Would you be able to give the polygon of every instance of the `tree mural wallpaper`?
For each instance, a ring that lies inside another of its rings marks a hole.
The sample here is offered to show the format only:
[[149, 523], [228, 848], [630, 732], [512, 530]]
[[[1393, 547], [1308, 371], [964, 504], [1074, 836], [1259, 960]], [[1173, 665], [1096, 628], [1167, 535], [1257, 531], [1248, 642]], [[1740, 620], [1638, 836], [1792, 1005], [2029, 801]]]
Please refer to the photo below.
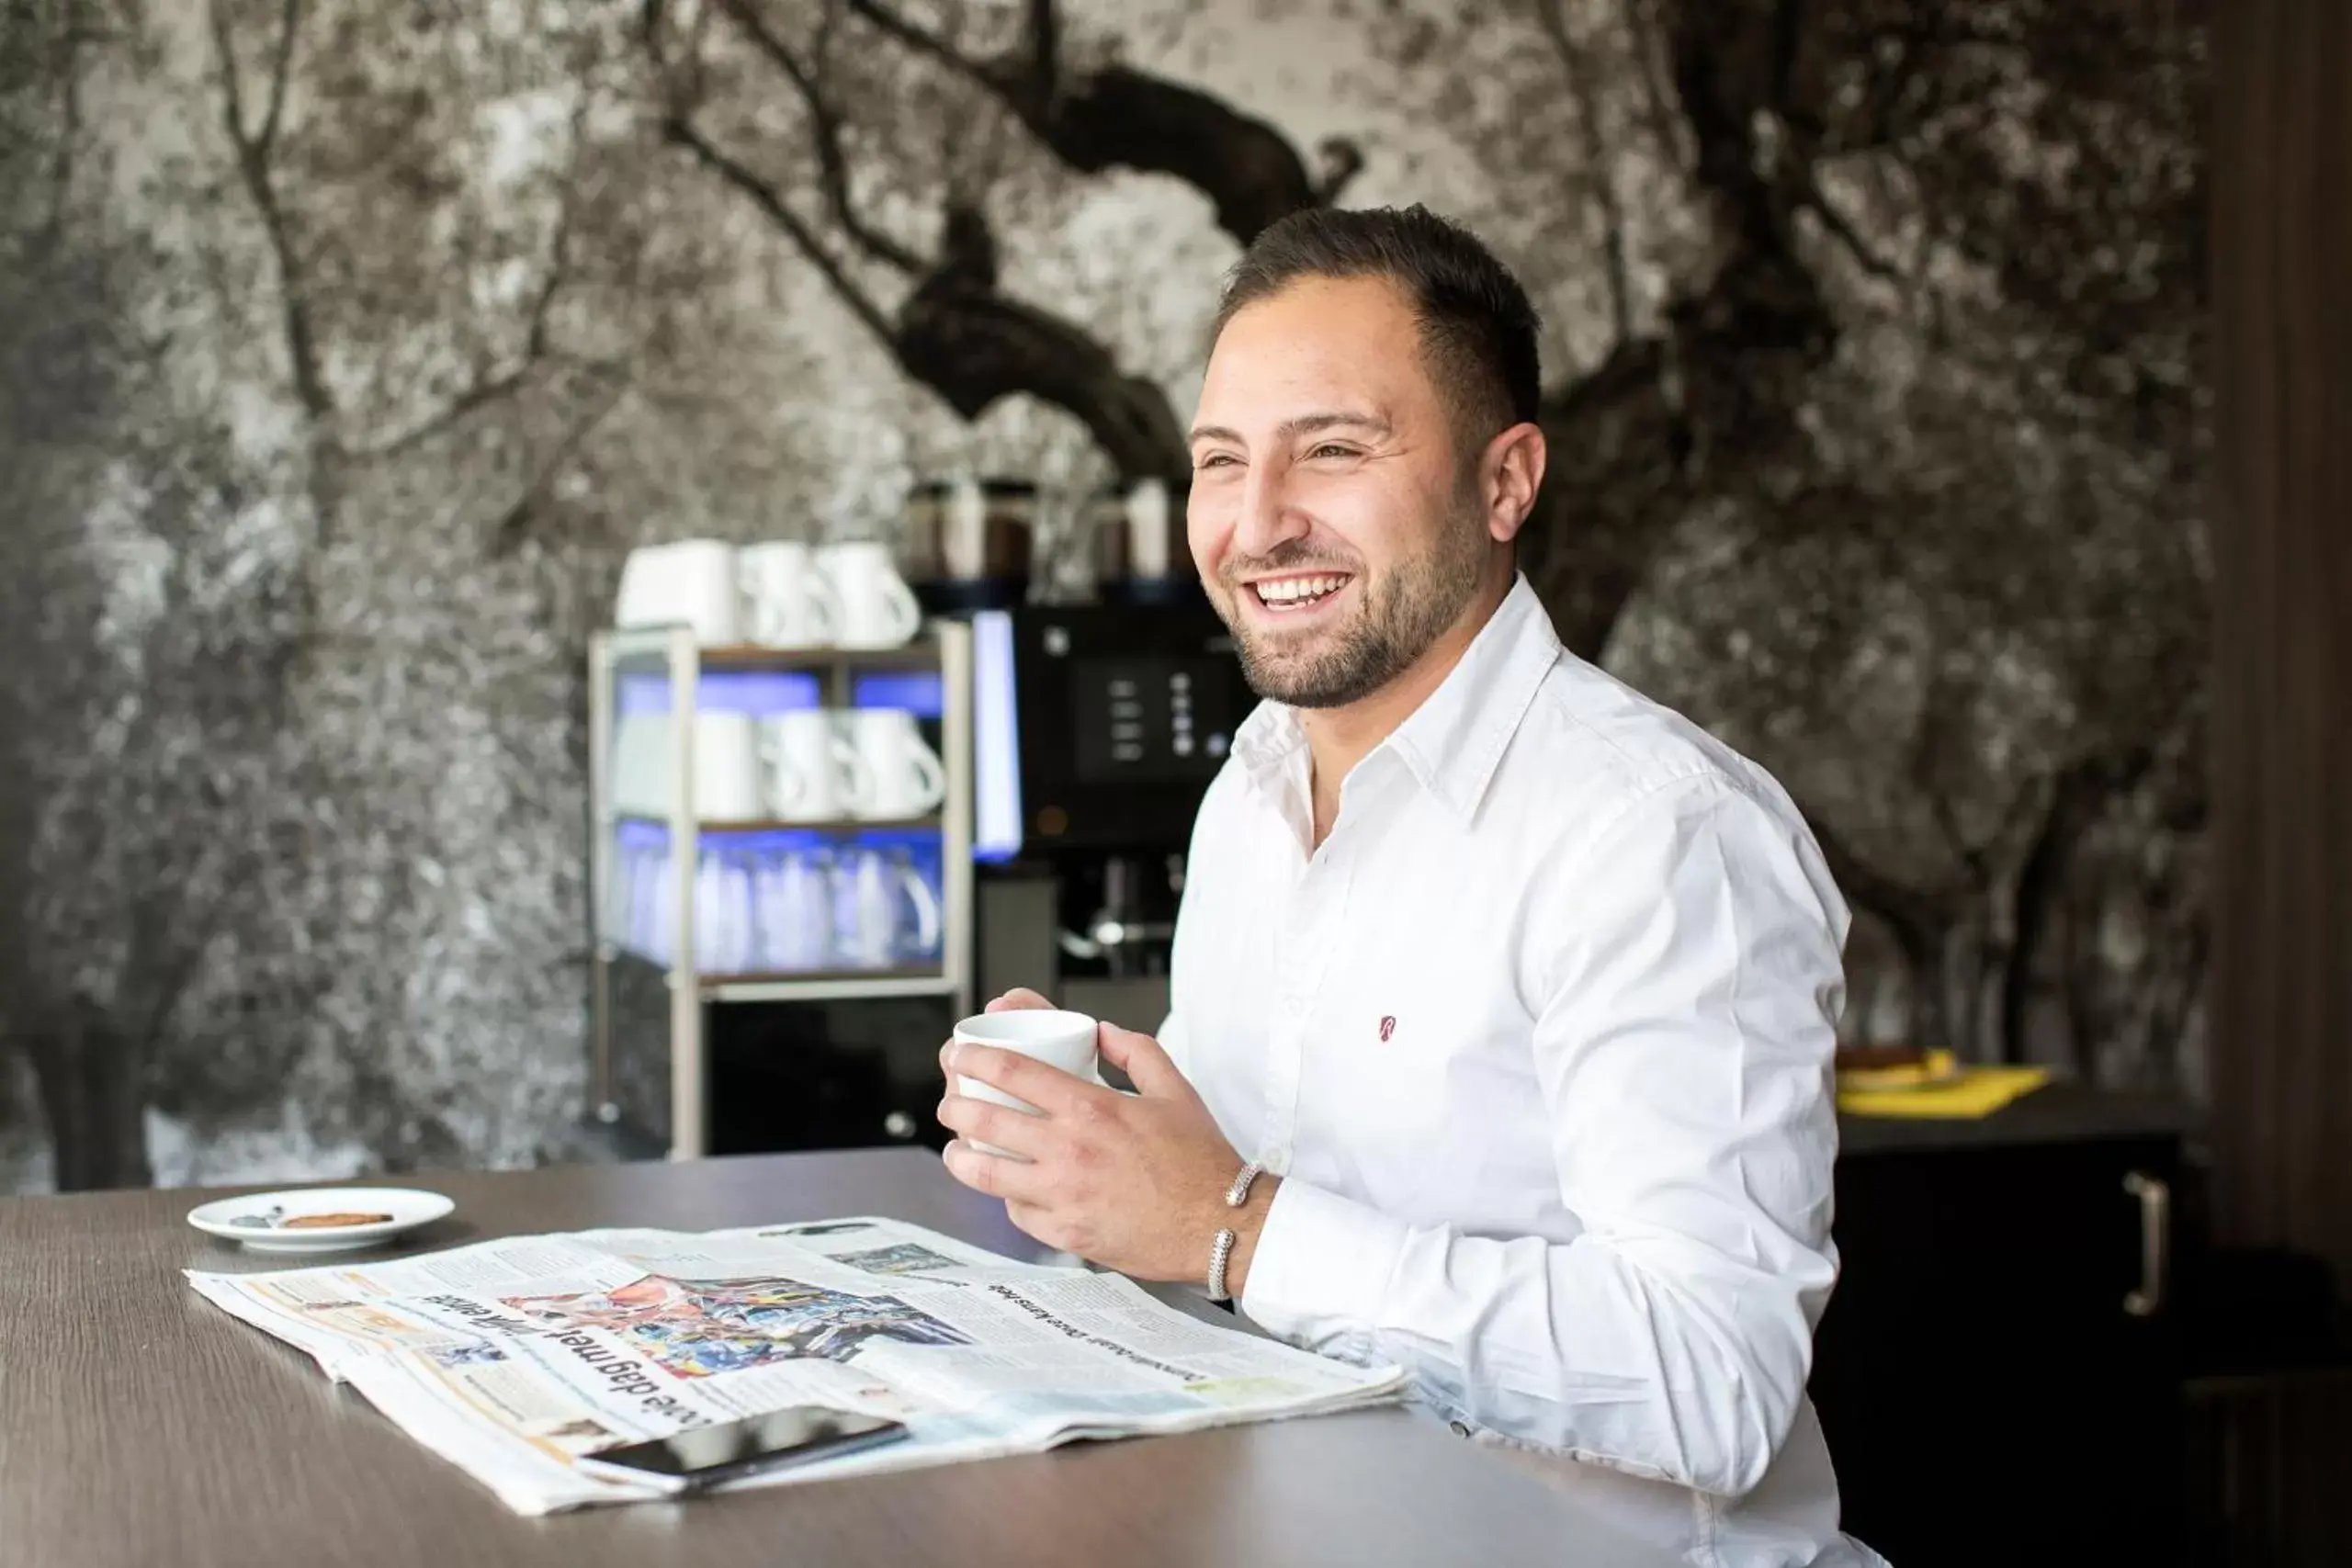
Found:
[[2205, 568], [2204, 17], [2183, 0], [0, 0], [0, 1182], [64, 1188], [562, 1157], [582, 1090], [584, 652], [632, 545], [668, 537], [888, 534], [914, 483], [962, 470], [1085, 486], [1186, 471], [1182, 440], [1219, 273], [1260, 229], [1300, 206], [1425, 201], [1474, 225], [1521, 272], [1545, 311], [1552, 477], [1521, 558], [1570, 645], [1711, 726], [1778, 773], [1812, 818], [1857, 912], [1848, 1033], [2058, 1064], [2102, 1082], [2200, 1090]]

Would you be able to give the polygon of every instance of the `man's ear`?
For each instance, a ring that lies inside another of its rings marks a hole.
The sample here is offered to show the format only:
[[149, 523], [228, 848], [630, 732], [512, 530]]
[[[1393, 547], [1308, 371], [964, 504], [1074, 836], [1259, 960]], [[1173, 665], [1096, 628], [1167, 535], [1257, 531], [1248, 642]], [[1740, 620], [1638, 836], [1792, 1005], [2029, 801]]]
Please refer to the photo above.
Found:
[[1487, 525], [1491, 537], [1500, 544], [1512, 541], [1532, 513], [1545, 470], [1547, 456], [1545, 438], [1540, 427], [1532, 422], [1516, 424], [1500, 433], [1488, 444], [1482, 464]]

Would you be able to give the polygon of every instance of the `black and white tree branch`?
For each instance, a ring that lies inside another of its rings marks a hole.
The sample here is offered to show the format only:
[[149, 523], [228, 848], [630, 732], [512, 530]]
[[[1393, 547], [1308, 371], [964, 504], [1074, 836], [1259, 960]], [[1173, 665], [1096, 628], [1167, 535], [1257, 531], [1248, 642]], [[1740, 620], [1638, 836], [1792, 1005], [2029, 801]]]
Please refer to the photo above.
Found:
[[271, 55], [272, 71], [265, 90], [266, 106], [259, 127], [248, 129], [245, 96], [235, 42], [224, 0], [207, 0], [209, 23], [217, 58], [223, 128], [232, 146], [240, 178], [261, 222], [278, 277], [283, 335], [297, 396], [314, 425], [322, 432], [330, 428], [336, 410], [322, 367], [304, 271], [289, 220], [277, 184], [275, 157], [303, 13], [302, 0], [285, 0]]
[[766, 20], [756, 0], [717, 0], [720, 7], [767, 60], [792, 84], [807, 109], [823, 190], [834, 224], [865, 254], [909, 274], [922, 271], [922, 260], [910, 249], [875, 229], [860, 217], [852, 195], [842, 118], [819, 74], [826, 51], [824, 39], [819, 41], [817, 67], [805, 63]]
[[1576, 123], [1585, 165], [1603, 222], [1602, 265], [1610, 301], [1614, 342], [1622, 343], [1633, 335], [1631, 289], [1626, 245], [1626, 217], [1609, 146], [1601, 124], [1601, 107], [1583, 46], [1574, 38], [1566, 11], [1568, 0], [1534, 0], [1537, 21], [1560, 64]]
[[1054, 0], [1033, 0], [1026, 9], [1025, 39], [1001, 56], [976, 60], [879, 0], [846, 0], [852, 10], [887, 35], [989, 89], [1046, 149], [1073, 171], [1096, 174], [1116, 167], [1170, 175], [1192, 186], [1212, 200], [1219, 226], [1245, 245], [1267, 226], [1294, 210], [1334, 202], [1363, 164], [1362, 152], [1348, 139], [1332, 139], [1321, 148], [1324, 168], [1311, 174], [1287, 137], [1274, 127], [1201, 90], [1116, 62], [1073, 74], [1058, 62], [1059, 26]]
[[795, 212], [780, 189], [706, 137], [687, 112], [673, 109], [663, 129], [671, 140], [690, 152], [698, 163], [744, 197], [796, 246], [855, 317], [887, 344], [893, 333], [888, 315], [831, 253], [812, 226]]

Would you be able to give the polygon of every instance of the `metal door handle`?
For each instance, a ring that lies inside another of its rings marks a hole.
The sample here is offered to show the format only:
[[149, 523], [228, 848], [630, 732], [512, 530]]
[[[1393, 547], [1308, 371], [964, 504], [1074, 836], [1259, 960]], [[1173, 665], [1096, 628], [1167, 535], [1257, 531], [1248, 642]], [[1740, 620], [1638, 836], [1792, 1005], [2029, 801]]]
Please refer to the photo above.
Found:
[[2139, 1201], [2141, 1224], [2141, 1280], [2138, 1287], [2127, 1292], [2122, 1303], [2125, 1313], [2142, 1318], [2154, 1315], [2164, 1306], [2168, 1271], [2170, 1188], [2167, 1181], [2133, 1170], [2124, 1175], [2123, 1190]]

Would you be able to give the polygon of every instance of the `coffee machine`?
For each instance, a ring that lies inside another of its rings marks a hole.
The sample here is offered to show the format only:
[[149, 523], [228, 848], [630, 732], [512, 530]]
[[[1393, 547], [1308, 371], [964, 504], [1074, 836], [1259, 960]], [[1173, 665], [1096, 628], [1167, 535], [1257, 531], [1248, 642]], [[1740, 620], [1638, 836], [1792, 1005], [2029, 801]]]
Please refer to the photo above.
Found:
[[972, 616], [978, 993], [984, 998], [1018, 986], [1042, 991], [1061, 1005], [1138, 1030], [1156, 1032], [1168, 1010], [1170, 957], [1193, 822], [1204, 791], [1227, 757], [1235, 730], [1254, 706], [1227, 628], [1197, 591], [1159, 602], [1022, 606]]

